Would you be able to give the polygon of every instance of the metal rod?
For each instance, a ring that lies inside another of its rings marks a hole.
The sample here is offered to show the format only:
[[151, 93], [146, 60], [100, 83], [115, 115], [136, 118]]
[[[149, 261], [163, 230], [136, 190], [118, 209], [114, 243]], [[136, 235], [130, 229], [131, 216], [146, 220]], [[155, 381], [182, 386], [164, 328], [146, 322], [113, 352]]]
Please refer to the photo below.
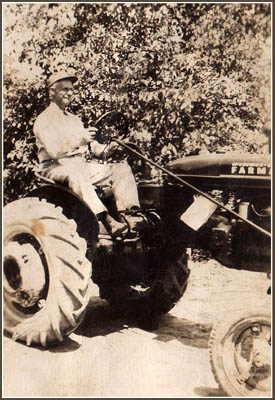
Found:
[[245, 218], [221, 203], [208, 194], [203, 192], [191, 184], [165, 168], [152, 161], [120, 140], [115, 138], [111, 139], [117, 142], [117, 143], [125, 148], [140, 158], [141, 158], [150, 164], [182, 183], [209, 200], [214, 203], [219, 207], [222, 208], [237, 218], [241, 220], [252, 227], [258, 231], [271, 238], [271, 233], [262, 228], [256, 224]]

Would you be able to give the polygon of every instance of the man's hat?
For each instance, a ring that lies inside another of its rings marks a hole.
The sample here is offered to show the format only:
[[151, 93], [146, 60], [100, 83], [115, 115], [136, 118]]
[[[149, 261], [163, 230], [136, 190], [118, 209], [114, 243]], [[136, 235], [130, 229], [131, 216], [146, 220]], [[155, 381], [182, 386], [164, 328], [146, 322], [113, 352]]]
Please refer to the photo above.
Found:
[[49, 89], [52, 85], [58, 81], [66, 79], [71, 80], [73, 84], [74, 83], [77, 81], [77, 77], [74, 74], [74, 73], [62, 71], [61, 71], [51, 75], [48, 79], [47, 84], [47, 85]]

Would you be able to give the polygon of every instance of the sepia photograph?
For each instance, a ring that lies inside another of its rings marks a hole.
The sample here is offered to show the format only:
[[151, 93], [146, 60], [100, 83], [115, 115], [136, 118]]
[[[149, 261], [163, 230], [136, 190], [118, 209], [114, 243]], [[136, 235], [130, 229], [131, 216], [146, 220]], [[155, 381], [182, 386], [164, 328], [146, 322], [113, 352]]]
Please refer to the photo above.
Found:
[[209, 3], [205, 2], [3, 2], [2, 7], [2, 185], [3, 262], [2, 267], [2, 398], [86, 398], [197, 398], [249, 397], [272, 398], [272, 358], [271, 221], [272, 95], [271, 80], [272, 58], [272, 2]]

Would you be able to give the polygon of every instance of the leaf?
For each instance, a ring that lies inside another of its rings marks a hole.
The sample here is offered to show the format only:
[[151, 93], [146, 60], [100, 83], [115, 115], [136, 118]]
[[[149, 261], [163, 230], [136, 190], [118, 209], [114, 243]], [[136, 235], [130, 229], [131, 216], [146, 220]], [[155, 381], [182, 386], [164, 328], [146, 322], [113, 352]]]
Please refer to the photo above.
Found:
[[[259, 136], [260, 128], [271, 115], [271, 82], [269, 62], [271, 55], [271, 11], [269, 3], [254, 4], [152, 3], [137, 4], [133, 3], [53, 3], [50, 8], [48, 3], [4, 3], [3, 8], [3, 46], [4, 64], [3, 95], [4, 117], [4, 157], [9, 172], [4, 189], [6, 201], [25, 194], [33, 184], [26, 174], [35, 156], [32, 146], [24, 141], [33, 129], [33, 124], [37, 116], [47, 105], [45, 82], [47, 76], [56, 69], [74, 67], [78, 78], [76, 96], [72, 105], [72, 111], [80, 116], [86, 125], [91, 124], [101, 115], [112, 109], [124, 112], [130, 120], [131, 130], [145, 146], [146, 155], [152, 159], [159, 159], [165, 142], [174, 146], [179, 155], [199, 149], [214, 151], [224, 146], [235, 151], [261, 151]], [[23, 52], [25, 58], [20, 64], [18, 59]], [[167, 151], [175, 155], [170, 146]], [[252, 144], [257, 141], [257, 148]]]

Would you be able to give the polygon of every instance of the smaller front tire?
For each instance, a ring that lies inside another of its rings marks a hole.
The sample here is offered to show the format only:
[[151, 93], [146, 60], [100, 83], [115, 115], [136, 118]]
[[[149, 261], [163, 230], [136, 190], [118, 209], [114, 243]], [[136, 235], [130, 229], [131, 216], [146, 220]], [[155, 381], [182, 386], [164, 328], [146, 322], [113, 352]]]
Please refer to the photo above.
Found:
[[222, 389], [227, 395], [237, 397], [270, 397], [271, 389], [271, 319], [270, 312], [264, 308], [259, 308], [259, 310], [244, 313], [236, 312], [229, 318], [225, 321], [214, 327], [211, 333], [209, 344], [211, 367], [217, 382]]

